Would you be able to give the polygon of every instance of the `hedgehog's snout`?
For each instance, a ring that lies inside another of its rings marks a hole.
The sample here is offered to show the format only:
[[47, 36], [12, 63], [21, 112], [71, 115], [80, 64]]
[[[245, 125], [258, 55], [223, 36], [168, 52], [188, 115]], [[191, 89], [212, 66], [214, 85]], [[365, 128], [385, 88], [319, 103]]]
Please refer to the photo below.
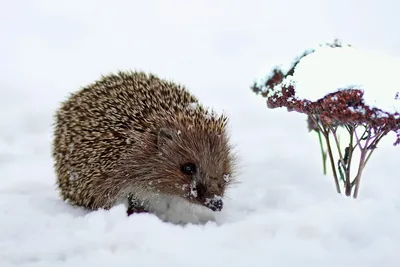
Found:
[[223, 207], [223, 202], [220, 198], [216, 199], [215, 197], [207, 201], [206, 199], [205, 205], [213, 211], [221, 211]]
[[221, 197], [211, 193], [212, 190], [207, 189], [207, 187], [200, 183], [201, 184], [198, 184], [196, 188], [197, 194], [198, 199], [203, 202], [205, 206], [209, 208], [213, 211], [221, 211], [223, 207], [223, 202], [221, 198]]

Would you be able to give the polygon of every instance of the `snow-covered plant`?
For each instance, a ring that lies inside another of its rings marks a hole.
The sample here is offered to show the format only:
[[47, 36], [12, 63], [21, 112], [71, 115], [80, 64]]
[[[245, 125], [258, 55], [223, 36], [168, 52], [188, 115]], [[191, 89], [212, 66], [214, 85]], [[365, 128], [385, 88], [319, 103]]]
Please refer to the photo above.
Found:
[[[296, 111], [307, 115], [308, 129], [317, 133], [319, 137], [324, 169], [326, 175], [326, 161], [328, 156], [337, 192], [341, 193], [343, 188], [346, 196], [357, 198], [362, 174], [365, 167], [382, 138], [390, 132], [396, 133], [394, 145], [400, 144], [400, 87], [396, 79], [400, 70], [398, 62], [375, 54], [360, 51], [349, 45], [342, 45], [337, 39], [334, 43], [321, 45], [314, 49], [309, 50], [296, 60], [289, 70], [285, 71], [280, 67], [275, 67], [267, 78], [253, 84], [252, 91], [266, 98], [268, 108], [275, 108], [286, 107], [288, 111]], [[341, 144], [339, 133], [344, 133], [347, 138], [344, 148]]]

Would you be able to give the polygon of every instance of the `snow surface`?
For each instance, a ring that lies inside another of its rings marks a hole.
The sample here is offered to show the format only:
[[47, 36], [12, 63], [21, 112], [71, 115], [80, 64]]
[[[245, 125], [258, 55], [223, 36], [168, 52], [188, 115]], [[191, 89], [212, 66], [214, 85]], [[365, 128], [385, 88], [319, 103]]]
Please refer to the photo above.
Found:
[[[280, 110], [269, 110], [261, 97], [253, 94], [249, 88], [256, 73], [267, 65], [288, 59], [311, 43], [332, 40], [331, 35], [339, 34], [361, 44], [399, 54], [396, 32], [399, 23], [397, 2], [389, 2], [310, 1], [291, 1], [289, 9], [287, 1], [197, 1], [112, 1], [42, 1], [9, 1], [0, 8], [0, 28], [2, 39], [0, 45], [0, 267], [27, 266], [31, 267], [126, 266], [214, 266], [219, 267], [268, 266], [279, 267], [284, 266], [327, 267], [331, 266], [394, 267], [400, 265], [400, 181], [398, 173], [400, 152], [389, 137], [384, 138], [365, 169], [360, 191], [360, 198], [356, 201], [336, 195], [332, 178], [323, 176], [317, 136], [307, 131], [305, 116]], [[86, 212], [62, 202], [55, 191], [50, 145], [52, 132], [52, 116], [60, 101], [71, 92], [108, 72], [127, 68], [137, 68], [151, 71], [187, 84], [203, 103], [229, 114], [232, 140], [240, 157], [238, 183], [228, 191], [222, 212], [216, 214], [215, 222], [182, 226], [163, 222], [149, 213], [126, 217], [123, 204], [108, 211]]]
[[363, 99], [368, 106], [377, 108], [390, 113], [400, 112], [400, 100], [398, 96], [400, 91], [400, 84], [398, 78], [398, 71], [400, 68], [400, 60], [386, 55], [374, 53], [370, 51], [364, 51], [351, 46], [333, 47], [324, 45], [319, 47], [312, 53], [302, 58], [295, 68], [294, 74], [286, 78], [282, 84], [292, 84], [295, 88], [295, 95], [299, 98], [314, 101], [322, 98], [326, 95], [338, 90], [355, 88], [364, 90]]

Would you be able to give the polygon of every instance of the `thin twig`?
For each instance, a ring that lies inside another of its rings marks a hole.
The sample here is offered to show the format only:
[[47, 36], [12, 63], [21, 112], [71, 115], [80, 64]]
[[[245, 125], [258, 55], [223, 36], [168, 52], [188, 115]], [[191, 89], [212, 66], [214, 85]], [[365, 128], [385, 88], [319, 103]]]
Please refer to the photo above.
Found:
[[368, 149], [369, 142], [371, 139], [370, 134], [366, 141], [364, 147], [361, 147], [361, 153], [359, 165], [357, 174], [354, 180], [355, 190], [354, 188], [353, 198], [357, 198], [358, 194], [361, 177], [362, 172], [365, 166], [365, 160]]
[[327, 155], [325, 151], [324, 151], [322, 139], [321, 135], [321, 131], [317, 131], [318, 136], [320, 145], [322, 158], [323, 164], [323, 172], [325, 176], [326, 174], [326, 159]]
[[375, 139], [371, 145], [369, 146], [372, 146], [371, 150], [367, 156], [365, 161], [365, 165], [366, 165], [371, 156], [373, 152], [374, 151], [375, 151], [377, 145], [382, 138], [384, 136], [388, 133], [387, 132], [383, 132], [377, 135], [379, 135], [379, 136], [375, 138]]
[[325, 128], [323, 133], [326, 141], [327, 147], [328, 152], [330, 160], [333, 173], [335, 185], [336, 187], [337, 193], [341, 193], [339, 182], [336, 171], [334, 160], [330, 143], [329, 136], [329, 129], [327, 130], [325, 130]]
[[336, 130], [334, 131], [332, 131], [332, 136], [333, 134], [334, 138], [338, 151], [339, 155], [339, 159], [341, 162], [343, 167], [345, 167], [346, 164], [345, 164], [343, 156], [341, 151], [340, 144], [340, 143], [336, 134]]
[[316, 129], [316, 131], [318, 134], [320, 146], [322, 156], [323, 166], [323, 172], [325, 176], [326, 174], [326, 159], [327, 155], [323, 148], [323, 144], [321, 136], [321, 132], [323, 132], [323, 128], [321, 126], [318, 122], [317, 118], [315, 116], [311, 115], [308, 116], [313, 120], [314, 124], [318, 127], [318, 132]]
[[349, 125], [348, 129], [350, 136], [350, 140], [348, 148], [349, 148], [348, 155], [347, 164], [346, 175], [346, 179], [345, 192], [346, 196], [350, 196], [351, 195], [352, 185], [350, 178], [351, 162], [354, 149], [353, 148], [353, 136], [355, 129], [350, 126]]
[[363, 150], [361, 153], [361, 155], [358, 170], [357, 174], [353, 182], [353, 184], [355, 187], [353, 195], [353, 198], [357, 198], [358, 194], [359, 187], [361, 176], [363, 170], [365, 165], [364, 164], [365, 157], [366, 153], [366, 150]]
[[[355, 133], [356, 141], [357, 141], [354, 148], [357, 146], [359, 146], [360, 150], [362, 150], [361, 142], [361, 138], [359, 138], [356, 130], [353, 132]], [[367, 131], [367, 130], [366, 128], [361, 137], [363, 137]]]

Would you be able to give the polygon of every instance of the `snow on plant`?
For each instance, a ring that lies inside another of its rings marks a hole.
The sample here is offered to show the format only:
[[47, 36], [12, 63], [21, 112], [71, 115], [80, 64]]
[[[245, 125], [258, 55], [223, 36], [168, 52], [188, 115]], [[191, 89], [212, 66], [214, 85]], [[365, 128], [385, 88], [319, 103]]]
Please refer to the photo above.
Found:
[[[307, 115], [308, 129], [318, 134], [325, 175], [327, 156], [329, 159], [337, 192], [341, 193], [343, 188], [346, 196], [357, 198], [362, 174], [365, 167], [382, 138], [390, 132], [396, 133], [396, 139], [394, 145], [400, 144], [400, 87], [396, 79], [400, 64], [396, 61], [374, 54], [360, 51], [349, 45], [343, 45], [337, 40], [333, 43], [321, 45], [314, 49], [308, 50], [299, 57], [288, 71], [284, 71], [279, 67], [275, 67], [267, 77], [260, 82], [255, 82], [252, 87], [253, 92], [260, 94], [267, 99], [267, 106], [272, 109], [282, 107], [286, 107], [288, 111], [296, 111]], [[344, 149], [341, 145], [339, 131], [343, 132], [348, 136]], [[359, 162], [354, 163], [357, 157]]]

